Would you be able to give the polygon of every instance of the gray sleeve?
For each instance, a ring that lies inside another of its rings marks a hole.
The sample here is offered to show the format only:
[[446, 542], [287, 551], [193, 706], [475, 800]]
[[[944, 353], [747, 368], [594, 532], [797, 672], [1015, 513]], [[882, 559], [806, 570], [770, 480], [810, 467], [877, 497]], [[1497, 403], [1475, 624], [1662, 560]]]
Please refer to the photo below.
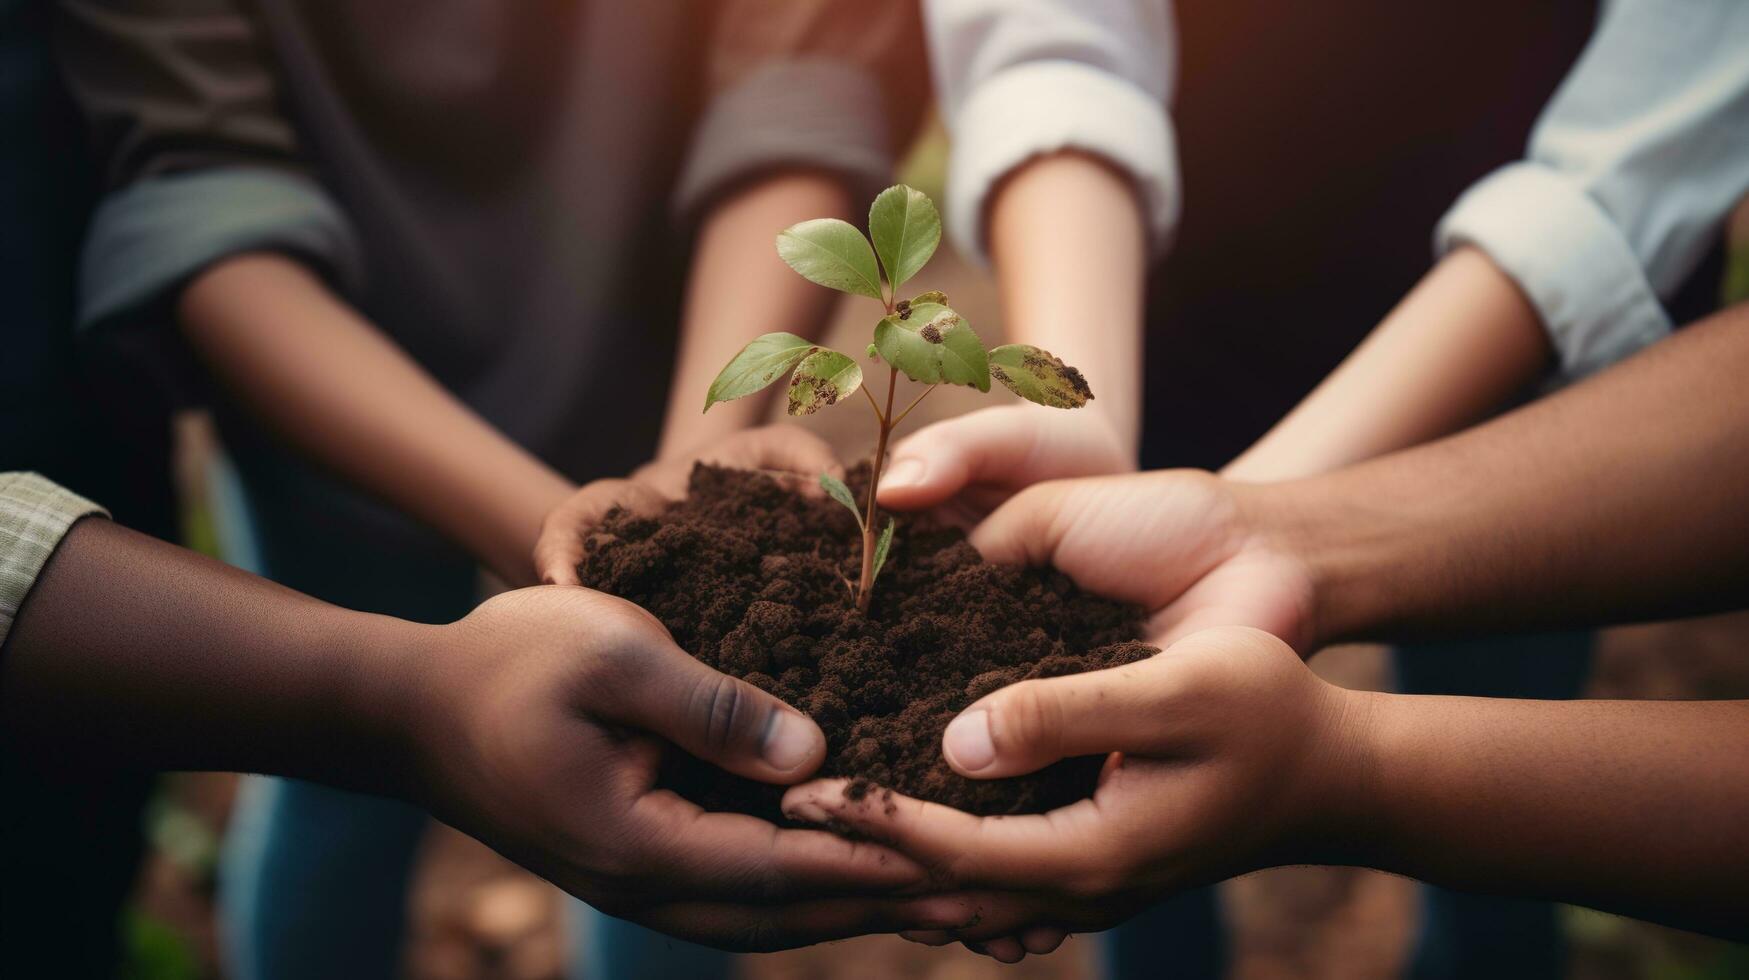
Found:
[[774, 167], [812, 167], [843, 175], [867, 198], [892, 180], [895, 150], [913, 131], [926, 101], [928, 71], [914, 2], [868, 3], [857, 0], [731, 0], [721, 9], [708, 58], [708, 93], [674, 199], [677, 214], [692, 216], [722, 189]]
[[77, 325], [83, 330], [126, 319], [132, 312], [152, 309], [204, 268], [228, 256], [255, 251], [279, 251], [304, 259], [344, 291], [358, 288], [363, 266], [360, 248], [348, 222], [327, 194], [310, 179], [287, 171], [231, 167], [148, 178], [109, 194], [94, 214], [81, 262]]
[[294, 127], [284, 113], [261, 25], [235, 0], [62, 0], [54, 41], [66, 84], [85, 120], [107, 193], [95, 211], [81, 262], [77, 320], [82, 329], [119, 322], [159, 306], [204, 267], [240, 252], [270, 250], [294, 254], [343, 287], [355, 286], [362, 274], [359, 245], [341, 209], [316, 181], [303, 160]]

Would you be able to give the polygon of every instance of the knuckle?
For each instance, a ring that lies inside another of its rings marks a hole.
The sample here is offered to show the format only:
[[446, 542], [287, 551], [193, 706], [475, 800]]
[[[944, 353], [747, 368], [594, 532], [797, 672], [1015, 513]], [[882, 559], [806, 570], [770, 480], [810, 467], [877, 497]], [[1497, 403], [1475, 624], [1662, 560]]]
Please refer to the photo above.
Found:
[[992, 740], [999, 756], [1019, 755], [1034, 756], [1055, 752], [1061, 743], [1062, 706], [1053, 688], [1035, 681], [1027, 681], [1013, 686], [993, 714], [997, 722], [991, 726]]
[[720, 752], [733, 748], [751, 737], [757, 708], [745, 685], [732, 677], [714, 672], [701, 678], [693, 690], [690, 707], [695, 724], [705, 747], [711, 751]]
[[642, 681], [648, 660], [629, 636], [611, 626], [605, 626], [597, 635], [586, 672], [590, 680], [602, 691], [628, 694]]

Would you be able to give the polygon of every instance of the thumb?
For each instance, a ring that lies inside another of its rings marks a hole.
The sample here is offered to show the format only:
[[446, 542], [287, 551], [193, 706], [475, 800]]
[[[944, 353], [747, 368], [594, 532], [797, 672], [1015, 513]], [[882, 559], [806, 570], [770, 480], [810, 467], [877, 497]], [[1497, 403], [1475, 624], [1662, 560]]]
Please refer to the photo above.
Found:
[[1168, 661], [1157, 657], [1124, 666], [1063, 677], [1024, 681], [996, 691], [974, 703], [949, 724], [943, 735], [943, 753], [952, 768], [963, 775], [978, 779], [1006, 777], [1032, 772], [1063, 758], [1119, 752], [1150, 754], [1157, 752], [1162, 735], [1162, 707], [1174, 691]]
[[801, 781], [818, 768], [826, 753], [825, 736], [812, 720], [779, 699], [746, 682], [710, 668], [666, 641], [653, 651], [646, 645], [629, 659], [615, 678], [613, 719], [664, 738], [700, 759], [747, 778], [769, 783], [788, 784]]
[[930, 425], [899, 443], [882, 477], [878, 498], [880, 504], [898, 510], [928, 509], [949, 500], [968, 486], [988, 481], [1017, 486], [1030, 482], [1028, 475], [1039, 429], [1015, 417], [1012, 405], [983, 410]]

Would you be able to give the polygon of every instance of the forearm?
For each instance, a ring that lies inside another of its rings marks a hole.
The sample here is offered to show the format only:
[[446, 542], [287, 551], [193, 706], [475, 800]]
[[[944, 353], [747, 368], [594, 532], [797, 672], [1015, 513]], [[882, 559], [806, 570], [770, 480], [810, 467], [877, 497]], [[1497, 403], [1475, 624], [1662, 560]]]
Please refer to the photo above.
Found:
[[311, 778], [362, 789], [398, 790], [387, 781], [408, 769], [401, 728], [407, 684], [422, 668], [418, 652], [436, 629], [337, 608], [99, 518], [78, 522], [59, 545], [20, 611], [0, 660], [0, 725], [22, 751], [125, 762], [149, 768], [257, 771]]
[[1094, 156], [1068, 151], [1038, 158], [1018, 168], [993, 193], [989, 209], [989, 240], [996, 271], [1008, 341], [1042, 347], [1081, 369], [1095, 384], [1096, 399], [1081, 411], [1098, 414], [1110, 424], [1127, 452], [1135, 453], [1139, 445], [1141, 412], [1142, 307], [1145, 287], [1146, 233], [1137, 193], [1127, 178]]
[[1269, 482], [1317, 474], [1447, 435], [1488, 416], [1545, 372], [1553, 364], [1551, 345], [1534, 309], [1511, 280], [1479, 250], [1463, 247], [1448, 255], [1323, 382], [1272, 429], [1224, 470], [1224, 476], [1248, 482]]
[[203, 359], [237, 400], [317, 462], [424, 521], [461, 544], [513, 584], [533, 582], [530, 556], [544, 516], [571, 492], [569, 482], [486, 423], [442, 387], [385, 336], [338, 300], [319, 280], [293, 260], [275, 255], [246, 255], [213, 267], [184, 290], [178, 311], [183, 331]]
[[1355, 844], [1363, 863], [1457, 889], [1563, 900], [1741, 939], [1749, 935], [1749, 909], [1740, 898], [1749, 874], [1749, 839], [1741, 832], [1749, 818], [1749, 702], [1557, 702], [1354, 694], [1370, 703], [1370, 755], [1365, 832]]
[[1246, 498], [1260, 505], [1258, 526], [1282, 528], [1288, 548], [1305, 561], [1315, 594], [1315, 630], [1323, 642], [1351, 636], [1384, 637], [1629, 621], [1740, 606], [1749, 576], [1749, 511], [1749, 385], [1749, 306], [1712, 317], [1595, 378], [1448, 439], [1323, 476], [1274, 487], [1251, 488]]
[[770, 407], [770, 393], [723, 403], [708, 414], [701, 413], [705, 393], [721, 368], [747, 343], [762, 334], [779, 329], [812, 338], [819, 336], [833, 307], [833, 293], [816, 288], [787, 269], [772, 247], [778, 232], [796, 222], [822, 216], [852, 219], [850, 197], [842, 182], [823, 173], [797, 171], [770, 176], [727, 197], [713, 209], [701, 228], [689, 278], [677, 359], [658, 456], [662, 458], [686, 454], [734, 432], [761, 423]]

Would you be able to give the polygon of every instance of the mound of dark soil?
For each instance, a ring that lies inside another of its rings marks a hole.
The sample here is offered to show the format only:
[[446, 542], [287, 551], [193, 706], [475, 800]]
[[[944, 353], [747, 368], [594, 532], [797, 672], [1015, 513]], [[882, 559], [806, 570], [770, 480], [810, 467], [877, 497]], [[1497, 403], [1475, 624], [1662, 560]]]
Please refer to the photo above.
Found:
[[[1102, 761], [1096, 757], [1066, 760], [1033, 775], [997, 780], [968, 780], [954, 773], [941, 758], [940, 739], [947, 722], [974, 700], [1010, 682], [1118, 666], [1147, 657], [1155, 650], [1137, 641], [1143, 623], [1141, 609], [1084, 593], [1058, 572], [986, 564], [959, 531], [901, 518], [868, 615], [856, 612], [842, 575], [855, 579], [859, 561], [857, 524], [847, 509], [826, 497], [796, 493], [765, 474], [700, 465], [692, 474], [689, 497], [653, 519], [615, 510], [591, 540], [579, 573], [585, 585], [629, 599], [656, 614], [683, 649], [719, 670], [744, 678], [813, 716], [827, 736], [830, 751], [819, 775], [848, 777], [983, 815], [1045, 811], [1091, 794]], [[739, 778], [674, 751], [662, 783], [710, 809], [742, 811], [777, 820], [782, 789]], [[868, 477], [864, 466], [847, 480], [861, 499]]]

